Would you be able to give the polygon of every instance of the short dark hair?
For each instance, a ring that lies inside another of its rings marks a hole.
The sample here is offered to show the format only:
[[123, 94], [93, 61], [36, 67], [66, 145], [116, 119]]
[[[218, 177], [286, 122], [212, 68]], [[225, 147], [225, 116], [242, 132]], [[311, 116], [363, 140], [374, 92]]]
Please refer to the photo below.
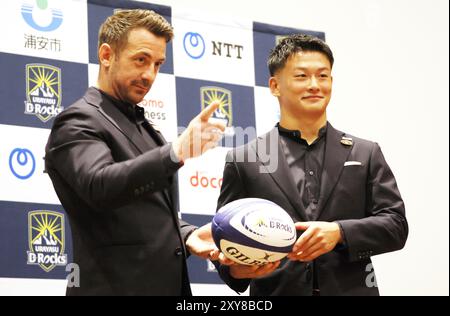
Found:
[[109, 44], [117, 54], [126, 46], [128, 39], [128, 35], [131, 30], [138, 28], [145, 28], [156, 36], [165, 38], [166, 42], [170, 42], [174, 36], [174, 32], [172, 27], [165, 18], [151, 10], [136, 9], [132, 10], [116, 10], [114, 14], [106, 19], [106, 20], [101, 26], [99, 32], [98, 48], [105, 43]]
[[319, 38], [313, 36], [302, 34], [294, 34], [286, 37], [282, 39], [279, 43], [270, 53], [268, 60], [268, 66], [271, 76], [273, 76], [280, 70], [284, 67], [288, 59], [293, 55], [299, 52], [306, 51], [311, 51], [320, 52], [326, 55], [332, 67], [333, 67], [334, 59], [333, 54], [330, 48], [324, 41]]

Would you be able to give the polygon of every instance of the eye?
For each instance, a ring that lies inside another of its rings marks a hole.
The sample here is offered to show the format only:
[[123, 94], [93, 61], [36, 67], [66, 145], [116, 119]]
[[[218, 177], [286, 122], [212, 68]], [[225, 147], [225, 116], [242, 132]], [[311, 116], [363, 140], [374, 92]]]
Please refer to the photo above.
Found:
[[144, 57], [137, 57], [136, 60], [138, 64], [145, 64], [146, 62], [146, 58]]
[[306, 78], [307, 77], [306, 74], [297, 74], [293, 76], [296, 78]]

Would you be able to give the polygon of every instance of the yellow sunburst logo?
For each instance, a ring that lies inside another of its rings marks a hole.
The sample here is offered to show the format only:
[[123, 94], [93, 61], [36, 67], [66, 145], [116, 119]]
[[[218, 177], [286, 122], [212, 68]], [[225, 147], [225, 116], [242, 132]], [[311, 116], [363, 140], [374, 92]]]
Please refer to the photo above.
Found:
[[65, 248], [65, 237], [64, 216], [60, 213], [48, 211], [33, 211], [28, 214], [29, 242], [28, 264], [33, 265], [39, 265], [44, 271], [49, 272], [57, 266], [65, 266], [67, 263], [67, 255], [64, 254]]
[[219, 102], [219, 107], [213, 115], [212, 118], [223, 121], [227, 127], [232, 127], [233, 122], [232, 107], [232, 92], [226, 89], [218, 87], [201, 87], [201, 99], [202, 109], [206, 108], [209, 105], [214, 102]]
[[39, 119], [45, 123], [50, 119], [58, 114], [63, 110], [61, 106], [62, 95], [61, 82], [61, 70], [58, 68], [50, 65], [40, 64], [26, 64], [27, 86], [26, 91], [27, 97], [25, 114], [36, 115]]

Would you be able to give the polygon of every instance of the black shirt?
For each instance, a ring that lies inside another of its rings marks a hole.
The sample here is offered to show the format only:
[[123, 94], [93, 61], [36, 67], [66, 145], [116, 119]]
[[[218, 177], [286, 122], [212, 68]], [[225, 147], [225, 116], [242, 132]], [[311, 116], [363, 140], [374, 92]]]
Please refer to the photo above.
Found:
[[309, 145], [306, 140], [302, 139], [300, 131], [289, 130], [284, 128], [279, 124], [277, 126], [279, 131], [282, 147], [289, 167], [300, 196], [300, 200], [305, 210], [309, 220], [312, 221], [316, 219], [318, 215], [316, 212], [320, 196], [320, 192], [321, 178], [323, 167], [325, 152], [327, 125], [320, 129], [318, 137], [313, 143]]

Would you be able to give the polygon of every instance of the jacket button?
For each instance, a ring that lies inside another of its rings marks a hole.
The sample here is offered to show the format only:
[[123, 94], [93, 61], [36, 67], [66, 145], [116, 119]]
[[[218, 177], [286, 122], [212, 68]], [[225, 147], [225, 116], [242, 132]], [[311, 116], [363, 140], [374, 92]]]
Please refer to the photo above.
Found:
[[182, 256], [183, 252], [181, 248], [179, 247], [178, 246], [175, 250], [175, 255], [178, 256]]

